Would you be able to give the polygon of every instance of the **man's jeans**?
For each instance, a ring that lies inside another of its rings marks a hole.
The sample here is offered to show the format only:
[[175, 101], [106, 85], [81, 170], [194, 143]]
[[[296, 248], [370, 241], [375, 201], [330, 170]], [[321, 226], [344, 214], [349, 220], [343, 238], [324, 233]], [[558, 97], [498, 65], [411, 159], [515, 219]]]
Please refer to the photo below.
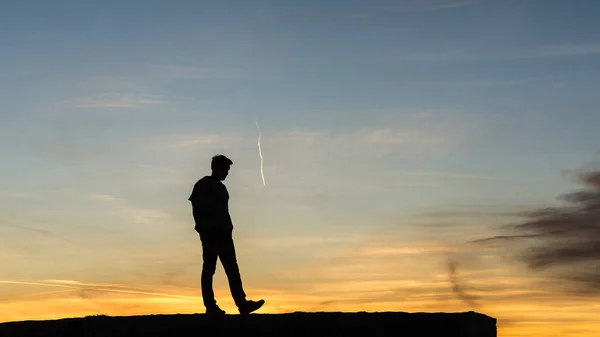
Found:
[[216, 268], [217, 258], [220, 259], [227, 276], [231, 293], [237, 307], [239, 307], [246, 302], [246, 295], [243, 290], [241, 278], [237, 262], [234, 244], [232, 236], [232, 231], [228, 229], [205, 229], [200, 232], [200, 238], [202, 243], [203, 257], [203, 266], [201, 278], [201, 286], [204, 305], [208, 308], [216, 306], [216, 303], [213, 290], [213, 278]]

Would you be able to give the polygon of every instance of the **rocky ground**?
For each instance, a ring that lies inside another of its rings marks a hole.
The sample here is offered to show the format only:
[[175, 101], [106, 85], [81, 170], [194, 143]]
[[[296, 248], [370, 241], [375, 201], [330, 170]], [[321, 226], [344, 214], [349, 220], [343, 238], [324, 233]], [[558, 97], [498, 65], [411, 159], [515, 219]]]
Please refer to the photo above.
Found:
[[252, 314], [247, 316], [229, 315], [218, 318], [207, 317], [203, 314], [158, 315], [119, 317], [93, 316], [46, 321], [9, 322], [0, 324], [0, 336], [26, 337], [81, 337], [115, 337], [126, 336], [130, 337], [171, 336], [256, 336], [269, 337], [273, 336], [332, 337], [337, 336], [350, 337], [355, 336], [366, 337], [386, 336], [445, 337], [497, 337], [496, 326], [496, 319], [485, 315], [473, 312], [457, 313], [410, 313], [392, 312], [370, 313], [308, 313], [299, 312], [286, 314]]

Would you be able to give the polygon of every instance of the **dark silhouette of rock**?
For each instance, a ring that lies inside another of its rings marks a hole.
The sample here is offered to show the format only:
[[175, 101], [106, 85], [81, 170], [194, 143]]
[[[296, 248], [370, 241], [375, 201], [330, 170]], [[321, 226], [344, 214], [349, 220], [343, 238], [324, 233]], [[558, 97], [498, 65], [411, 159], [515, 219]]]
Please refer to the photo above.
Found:
[[308, 313], [233, 315], [211, 317], [204, 314], [193, 314], [134, 316], [124, 317], [94, 316], [46, 321], [29, 321], [4, 323], [0, 324], [0, 336], [21, 337], [76, 337], [105, 337], [196, 336], [243, 336], [248, 335], [266, 337], [276, 336], [327, 337], [343, 336], [348, 337], [356, 336], [383, 337], [391, 336], [418, 337], [497, 337], [496, 319], [473, 311], [462, 313], [410, 313], [392, 312], [370, 313], [363, 312], [355, 313]]

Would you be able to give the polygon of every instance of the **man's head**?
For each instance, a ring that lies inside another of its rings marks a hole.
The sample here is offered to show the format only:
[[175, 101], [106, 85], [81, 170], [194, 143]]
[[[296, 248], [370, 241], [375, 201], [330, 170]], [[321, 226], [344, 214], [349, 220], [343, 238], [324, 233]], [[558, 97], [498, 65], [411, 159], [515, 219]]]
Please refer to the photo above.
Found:
[[212, 159], [211, 166], [212, 172], [212, 176], [217, 178], [221, 181], [225, 180], [228, 174], [230, 167], [233, 163], [230, 159], [223, 155], [215, 155]]

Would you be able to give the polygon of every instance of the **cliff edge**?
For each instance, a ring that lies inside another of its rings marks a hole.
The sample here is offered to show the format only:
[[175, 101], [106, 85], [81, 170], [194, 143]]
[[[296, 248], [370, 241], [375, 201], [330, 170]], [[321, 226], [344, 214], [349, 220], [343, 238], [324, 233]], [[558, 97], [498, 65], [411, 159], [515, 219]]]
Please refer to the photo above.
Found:
[[400, 336], [431, 337], [497, 337], [496, 319], [473, 311], [461, 313], [416, 313], [386, 312], [368, 313], [364, 312], [352, 313], [326, 312], [309, 313], [301, 312], [285, 314], [252, 314], [247, 316], [231, 315], [215, 318], [199, 314], [157, 315], [120, 317], [100, 316], [93, 316], [45, 321], [29, 321], [4, 323], [0, 324], [0, 336], [21, 337], [52, 337], [56, 336], [67, 337], [116, 337], [127, 336], [131, 337], [168, 336], [233, 336], [290, 337], [294, 336], [303, 337], [365, 336], [376, 337]]

